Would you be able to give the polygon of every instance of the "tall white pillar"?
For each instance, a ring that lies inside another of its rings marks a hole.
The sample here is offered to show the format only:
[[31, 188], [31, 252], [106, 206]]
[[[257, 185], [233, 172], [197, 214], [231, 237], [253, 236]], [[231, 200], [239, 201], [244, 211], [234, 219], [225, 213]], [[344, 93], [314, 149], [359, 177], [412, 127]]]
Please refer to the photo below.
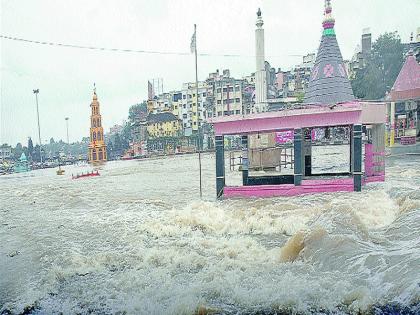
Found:
[[265, 66], [264, 38], [264, 30], [262, 27], [264, 23], [261, 16], [261, 10], [258, 8], [255, 34], [256, 48], [256, 62], [255, 85], [256, 92], [255, 107], [255, 112], [262, 112], [267, 110], [267, 84]]

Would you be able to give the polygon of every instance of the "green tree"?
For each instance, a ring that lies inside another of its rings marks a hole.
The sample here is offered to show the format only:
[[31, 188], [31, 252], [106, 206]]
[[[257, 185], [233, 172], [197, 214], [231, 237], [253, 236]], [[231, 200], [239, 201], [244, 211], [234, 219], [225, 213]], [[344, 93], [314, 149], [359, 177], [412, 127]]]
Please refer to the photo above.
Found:
[[303, 103], [304, 97], [304, 93], [305, 92], [301, 91], [296, 93], [297, 103]]
[[404, 47], [397, 32], [383, 34], [373, 43], [371, 55], [366, 60], [365, 67], [357, 71], [355, 77], [352, 81], [352, 87], [356, 97], [363, 99], [380, 99], [384, 97], [387, 91], [390, 91], [402, 67], [404, 60]]
[[28, 158], [30, 158], [31, 159], [33, 155], [34, 151], [33, 142], [30, 136], [28, 139]]
[[131, 123], [135, 121], [137, 117], [138, 118], [141, 118], [141, 116], [147, 114], [147, 104], [144, 100], [141, 104], [137, 104], [133, 105], [129, 108], [129, 114], [128, 118]]
[[17, 143], [17, 144], [13, 151], [15, 159], [19, 159], [20, 157], [23, 152], [23, 147], [21, 143]]

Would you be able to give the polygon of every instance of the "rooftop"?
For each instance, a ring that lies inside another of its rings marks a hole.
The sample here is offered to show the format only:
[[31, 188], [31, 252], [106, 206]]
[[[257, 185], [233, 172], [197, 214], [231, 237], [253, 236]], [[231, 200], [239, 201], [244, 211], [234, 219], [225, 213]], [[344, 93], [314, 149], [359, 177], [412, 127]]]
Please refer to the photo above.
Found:
[[413, 55], [409, 54], [391, 90], [391, 100], [395, 101], [400, 100], [411, 99], [416, 98], [420, 98], [420, 66]]
[[178, 117], [173, 114], [174, 113], [167, 112], [163, 112], [161, 113], [153, 114], [149, 114], [147, 118], [147, 122], [150, 123], [164, 122], [168, 122], [178, 120]]

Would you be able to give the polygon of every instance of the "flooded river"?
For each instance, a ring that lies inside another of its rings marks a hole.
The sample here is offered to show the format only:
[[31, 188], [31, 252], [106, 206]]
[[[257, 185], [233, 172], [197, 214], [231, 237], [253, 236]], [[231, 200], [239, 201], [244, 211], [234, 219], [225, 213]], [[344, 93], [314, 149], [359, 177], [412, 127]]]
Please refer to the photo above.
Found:
[[[203, 200], [199, 198], [198, 162], [196, 155], [182, 156], [151, 160], [110, 162], [103, 166], [99, 177], [71, 180], [71, 173], [87, 172], [88, 167], [66, 167], [66, 176], [57, 176], [52, 169], [0, 177], [0, 313], [53, 314], [57, 313], [130, 314], [219, 314], [332, 313], [420, 312], [420, 156], [387, 159], [387, 182], [367, 185], [362, 193], [337, 193], [288, 198], [215, 200], [215, 158], [211, 153], [203, 156]], [[239, 172], [235, 172], [227, 182], [240, 178]]]

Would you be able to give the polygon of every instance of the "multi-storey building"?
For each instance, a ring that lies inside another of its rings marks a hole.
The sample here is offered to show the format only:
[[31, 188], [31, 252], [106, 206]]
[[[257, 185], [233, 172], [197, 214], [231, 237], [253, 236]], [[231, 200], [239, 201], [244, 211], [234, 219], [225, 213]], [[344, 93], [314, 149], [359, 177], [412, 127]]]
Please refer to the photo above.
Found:
[[0, 146], [0, 160], [12, 159], [12, 147], [6, 144], [4, 144]]
[[355, 52], [352, 58], [349, 63], [348, 69], [348, 73], [350, 78], [355, 78], [356, 73], [359, 69], [363, 69], [366, 65], [366, 60], [370, 57], [372, 48], [372, 35], [368, 27], [362, 31], [361, 44], [357, 45]]
[[229, 70], [223, 70], [223, 74], [221, 76], [218, 71], [211, 73], [206, 81], [208, 86], [208, 103], [207, 101], [208, 112], [211, 117], [216, 117], [232, 115], [238, 115], [251, 112], [252, 90], [246, 88], [253, 84], [244, 79], [236, 79], [230, 76]]
[[198, 82], [198, 97], [197, 94], [196, 83], [184, 83], [181, 91], [173, 92], [172, 99], [172, 111], [182, 122], [182, 126], [184, 130], [184, 135], [189, 136], [194, 133], [199, 132], [204, 122], [207, 118], [207, 113], [205, 105], [207, 98], [207, 92], [208, 88], [206, 82]]

